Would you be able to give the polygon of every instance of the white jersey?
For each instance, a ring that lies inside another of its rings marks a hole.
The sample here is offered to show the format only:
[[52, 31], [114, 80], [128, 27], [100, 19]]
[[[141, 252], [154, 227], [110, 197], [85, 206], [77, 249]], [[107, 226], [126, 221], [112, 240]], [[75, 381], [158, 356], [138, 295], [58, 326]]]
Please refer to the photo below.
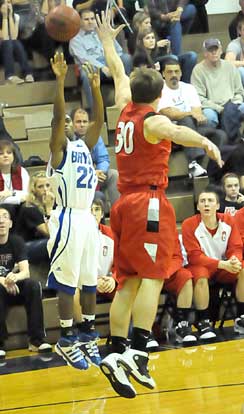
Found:
[[54, 170], [51, 166], [51, 159], [49, 162], [47, 173], [51, 178], [51, 183], [55, 196], [57, 205], [61, 207], [66, 207], [80, 209], [85, 209], [90, 208], [94, 197], [97, 184], [97, 178], [90, 152], [84, 141], [80, 139], [76, 141], [72, 141], [67, 140], [67, 146], [61, 164]]

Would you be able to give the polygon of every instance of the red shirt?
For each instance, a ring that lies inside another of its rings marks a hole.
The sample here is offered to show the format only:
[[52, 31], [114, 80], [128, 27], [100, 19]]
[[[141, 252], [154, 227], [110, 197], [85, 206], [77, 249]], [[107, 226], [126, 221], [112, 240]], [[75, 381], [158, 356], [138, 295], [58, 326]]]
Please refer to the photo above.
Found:
[[118, 185], [118, 189], [121, 193], [134, 191], [144, 186], [154, 185], [166, 189], [168, 182], [168, 161], [171, 150], [171, 141], [163, 140], [157, 144], [151, 144], [146, 141], [143, 132], [144, 120], [147, 114], [151, 113], [155, 113], [154, 109], [149, 105], [137, 104], [129, 102], [122, 111], [118, 121], [115, 138], [115, 149], [117, 161], [117, 165], [119, 174]]

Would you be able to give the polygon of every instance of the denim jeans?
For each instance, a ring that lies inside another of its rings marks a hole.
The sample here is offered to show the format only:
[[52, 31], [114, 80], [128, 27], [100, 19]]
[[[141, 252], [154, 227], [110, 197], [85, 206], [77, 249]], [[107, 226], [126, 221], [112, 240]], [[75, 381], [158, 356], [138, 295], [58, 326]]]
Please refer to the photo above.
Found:
[[20, 64], [21, 70], [24, 76], [25, 76], [32, 73], [31, 67], [29, 65], [26, 53], [24, 48], [22, 44], [19, 40], [3, 40], [0, 47], [5, 74], [6, 79], [13, 75], [14, 75], [15, 70], [14, 68], [14, 64], [15, 60]]
[[219, 119], [217, 111], [214, 110], [210, 108], [206, 108], [202, 110], [204, 111], [203, 112], [208, 121], [208, 125], [215, 128], [219, 125]]
[[181, 18], [179, 22], [174, 22], [170, 24], [169, 31], [169, 35], [171, 43], [171, 49], [173, 54], [177, 55], [177, 56], [181, 54], [182, 40], [182, 32], [187, 33], [188, 33], [193, 23], [196, 13], [196, 9], [194, 5], [193, 4], [189, 4], [185, 6], [181, 16]]

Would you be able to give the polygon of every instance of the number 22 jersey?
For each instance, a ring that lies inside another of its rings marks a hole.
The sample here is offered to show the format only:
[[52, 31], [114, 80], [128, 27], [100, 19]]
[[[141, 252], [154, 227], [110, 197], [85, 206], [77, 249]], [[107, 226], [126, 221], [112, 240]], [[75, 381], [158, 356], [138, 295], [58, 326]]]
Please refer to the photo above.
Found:
[[157, 115], [151, 105], [137, 104], [129, 102], [122, 111], [117, 125], [116, 134], [115, 149], [118, 169], [119, 173], [118, 188], [120, 193], [134, 191], [136, 187], [154, 185], [162, 188], [166, 188], [168, 183], [168, 162], [171, 150], [171, 141], [163, 140], [157, 144], [151, 144], [145, 140], [143, 129], [145, 119], [149, 116]]
[[[49, 162], [49, 169], [48, 174], [51, 175], [51, 182], [56, 198], [56, 204], [59, 206], [80, 209], [85, 209], [90, 208], [93, 200], [97, 183], [97, 178], [90, 152], [84, 141], [80, 139], [79, 140], [70, 142], [68, 139], [67, 144], [61, 164], [55, 170], [50, 167], [51, 159]], [[49, 173], [51, 168], [52, 174]]]

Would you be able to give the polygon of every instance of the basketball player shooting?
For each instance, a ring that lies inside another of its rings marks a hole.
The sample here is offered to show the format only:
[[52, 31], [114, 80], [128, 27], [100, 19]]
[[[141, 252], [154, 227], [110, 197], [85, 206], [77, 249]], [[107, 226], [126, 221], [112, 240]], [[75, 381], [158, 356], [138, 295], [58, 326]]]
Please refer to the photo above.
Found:
[[83, 310], [84, 314], [95, 314], [98, 259], [96, 254], [99, 250], [99, 240], [98, 231], [95, 219], [91, 211], [91, 207], [97, 183], [97, 178], [90, 152], [87, 145], [91, 148], [96, 144], [104, 121], [104, 111], [102, 98], [100, 90], [100, 81], [99, 74], [94, 72], [91, 67], [87, 65], [94, 102], [94, 120], [90, 125], [86, 137], [86, 144], [82, 139], [70, 142], [65, 135], [65, 114], [64, 83], [67, 70], [67, 65], [62, 54], [56, 53], [51, 62], [52, 69], [56, 76], [56, 93], [53, 110], [52, 131], [50, 142], [51, 157], [49, 163], [48, 169], [56, 199], [57, 208], [52, 211], [49, 223], [50, 238], [48, 242], [48, 250], [50, 258], [50, 270], [48, 278], [48, 286], [58, 291], [58, 301], [61, 331], [61, 337], [55, 347], [56, 352], [70, 365], [79, 369], [87, 369], [90, 362], [96, 365], [100, 364], [100, 355], [96, 345], [92, 340], [90, 346], [81, 339], [82, 333], [77, 334], [73, 328], [73, 298], [76, 288], [82, 288], [84, 301]]
[[[119, 177], [118, 186], [121, 196], [111, 209], [110, 223], [115, 236], [115, 262], [118, 281], [118, 289], [110, 309], [110, 325], [113, 353], [104, 358], [100, 365], [101, 370], [106, 376], [117, 393], [125, 398], [134, 398], [137, 392], [129, 380], [130, 375], [139, 383], [150, 389], [155, 388], [155, 383], [148, 370], [148, 355], [146, 351], [146, 344], [157, 312], [158, 300], [174, 250], [175, 219], [174, 210], [165, 195], [168, 179], [168, 161], [171, 150], [171, 141], [184, 146], [203, 148], [209, 157], [215, 160], [221, 168], [222, 162], [218, 148], [206, 138], [186, 127], [176, 125], [164, 116], [157, 114], [156, 110], [163, 86], [163, 79], [156, 70], [147, 68], [136, 69], [129, 78], [126, 76], [123, 65], [114, 47], [114, 39], [125, 25], [113, 29], [110, 24], [110, 15], [103, 13], [101, 19], [97, 16], [97, 33], [103, 45], [106, 61], [114, 80], [116, 105], [121, 111], [117, 126], [115, 138], [115, 148]], [[131, 348], [126, 350], [126, 341], [133, 308], [133, 327]]]

